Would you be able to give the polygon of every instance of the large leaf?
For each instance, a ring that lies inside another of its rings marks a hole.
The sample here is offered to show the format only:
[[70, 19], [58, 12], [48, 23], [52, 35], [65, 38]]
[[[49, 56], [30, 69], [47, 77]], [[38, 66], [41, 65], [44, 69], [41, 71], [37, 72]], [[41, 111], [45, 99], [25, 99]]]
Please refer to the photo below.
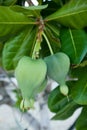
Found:
[[74, 82], [73, 80], [70, 86], [74, 89], [72, 89], [72, 97], [75, 102], [82, 105], [87, 105], [87, 66], [83, 67], [80, 67], [73, 70], [72, 71], [72, 77], [76, 78], [74, 79], [79, 79], [75, 81]]
[[58, 120], [62, 120], [66, 119], [72, 115], [75, 110], [79, 107], [81, 107], [79, 105], [72, 101], [70, 94], [68, 98], [69, 98], [69, 102], [67, 98], [68, 97], [63, 96], [60, 92], [59, 87], [58, 87], [53, 90], [52, 91], [49, 96], [48, 101], [48, 106], [51, 111], [56, 113], [56, 114], [52, 119], [56, 120], [60, 119]]
[[0, 6], [0, 37], [4, 36], [8, 34], [13, 34], [18, 32], [16, 31], [18, 31], [22, 28], [28, 26], [29, 24], [33, 24], [34, 22], [30, 19], [21, 13], [18, 13], [11, 10], [10, 7], [8, 7]]
[[[59, 86], [57, 87], [50, 92], [48, 99], [48, 106], [50, 110], [50, 111], [55, 112], [55, 113], [59, 111], [67, 104], [68, 104], [68, 100], [67, 97], [66, 97], [60, 93]], [[71, 99], [70, 98], [70, 100], [71, 100]]]
[[87, 0], [82, 1], [84, 0], [72, 0], [67, 4], [65, 5], [60, 9], [46, 18], [47, 21], [54, 20], [58, 21], [59, 23], [65, 26], [77, 28], [82, 28], [86, 26], [87, 26]]
[[66, 105], [59, 111], [58, 111], [52, 119], [57, 120], [63, 120], [69, 118], [75, 111], [75, 110], [80, 106], [76, 104], [76, 103], [72, 101], [70, 102]]
[[36, 37], [36, 31], [35, 27], [33, 31], [32, 29], [33, 29], [32, 25], [29, 29], [26, 29], [18, 35], [13, 38], [12, 38], [8, 41], [6, 42], [4, 47], [3, 54], [3, 65], [5, 69], [10, 70], [15, 68], [19, 59], [25, 55], [31, 56], [33, 51], [34, 46]]
[[76, 123], [76, 130], [87, 130], [87, 107], [84, 107], [81, 113], [81, 114], [78, 119]]
[[87, 52], [87, 38], [86, 33], [82, 30], [76, 30], [72, 29], [74, 30], [68, 29], [62, 29], [60, 34], [61, 46], [61, 50], [67, 54], [71, 59], [72, 63], [78, 64], [79, 63], [82, 61]]
[[16, 3], [17, 0], [0, 0], [0, 5], [4, 5], [8, 6], [9, 5], [14, 5], [12, 4]]
[[60, 30], [58, 24], [55, 22], [51, 21], [48, 25], [48, 23], [46, 23], [46, 28], [47, 26], [50, 30], [51, 31], [58, 37], [56, 38], [58, 38], [60, 34]]
[[21, 12], [26, 15], [31, 16], [39, 16], [40, 15], [40, 11], [43, 9], [47, 8], [48, 5], [43, 5], [35, 6], [23, 7], [17, 5], [9, 7], [14, 11], [17, 12]]

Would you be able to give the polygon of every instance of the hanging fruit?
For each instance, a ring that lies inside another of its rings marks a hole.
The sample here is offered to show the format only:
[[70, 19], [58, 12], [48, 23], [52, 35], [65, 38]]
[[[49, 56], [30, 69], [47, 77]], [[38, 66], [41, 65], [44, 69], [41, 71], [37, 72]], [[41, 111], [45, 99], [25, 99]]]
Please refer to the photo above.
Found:
[[62, 94], [67, 95], [69, 90], [68, 91], [68, 87], [65, 83], [66, 81], [66, 77], [68, 73], [70, 65], [70, 62], [69, 57], [64, 53], [60, 52], [58, 53], [57, 53], [47, 57], [44, 59], [47, 65], [47, 72], [48, 76], [57, 82], [60, 86], [60, 90]]
[[22, 58], [21, 58], [15, 70], [15, 74], [18, 84], [19, 87], [22, 93], [23, 99], [22, 103], [21, 103], [22, 105], [21, 106], [25, 109], [33, 107], [33, 102], [34, 98], [37, 93], [45, 88], [47, 81], [46, 77], [47, 69], [46, 62], [45, 64], [44, 60], [40, 59], [33, 59], [29, 57], [25, 56]]

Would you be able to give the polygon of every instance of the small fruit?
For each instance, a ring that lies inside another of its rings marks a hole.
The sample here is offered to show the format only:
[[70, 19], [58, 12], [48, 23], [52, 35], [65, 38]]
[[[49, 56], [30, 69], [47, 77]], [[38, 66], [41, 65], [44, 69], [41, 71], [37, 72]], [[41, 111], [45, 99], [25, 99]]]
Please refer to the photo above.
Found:
[[46, 79], [47, 67], [45, 62], [43, 61], [45, 60], [39, 59], [33, 59], [29, 57], [25, 56], [22, 58], [21, 58], [16, 68], [15, 73], [16, 78], [18, 83], [18, 85], [22, 93], [23, 99], [24, 100], [28, 101], [29, 102], [32, 98], [33, 100], [35, 96], [38, 92], [40, 88], [40, 87], [42, 84]]
[[[44, 59], [47, 65], [47, 72], [48, 76], [54, 80], [61, 86], [65, 86], [63, 85], [65, 85], [66, 79], [66, 77], [68, 73], [70, 65], [70, 62], [69, 57], [64, 53], [61, 52], [57, 53], [53, 55], [49, 56]], [[64, 90], [63, 90], [64, 88], [65, 90], [68, 95], [68, 89], [66, 88], [66, 90], [65, 87], [63, 88], [63, 87], [62, 88], [60, 87], [62, 89], [59, 89], [63, 91], [60, 91], [63, 93]], [[65, 93], [64, 95], [66, 95]]]

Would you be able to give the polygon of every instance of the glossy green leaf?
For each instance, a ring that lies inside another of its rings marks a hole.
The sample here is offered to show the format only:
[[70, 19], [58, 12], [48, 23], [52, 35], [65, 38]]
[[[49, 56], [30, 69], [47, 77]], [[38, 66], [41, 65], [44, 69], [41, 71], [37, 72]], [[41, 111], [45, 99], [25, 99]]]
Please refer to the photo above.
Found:
[[75, 111], [79, 106], [79, 105], [72, 101], [70, 102], [66, 105], [59, 111], [58, 111], [52, 119], [55, 120], [63, 120], [69, 118]]
[[[48, 5], [44, 5], [32, 6], [26, 7], [16, 6], [17, 5], [9, 7], [15, 11], [23, 11], [21, 10], [23, 9], [27, 11], [33, 10], [33, 11], [37, 10], [41, 10], [47, 8]], [[16, 10], [16, 9], [17, 9], [18, 10]]]
[[62, 29], [60, 34], [61, 46], [61, 50], [64, 52], [71, 58], [71, 62], [75, 64], [76, 64], [80, 63], [83, 59], [87, 52], [87, 37], [85, 31], [81, 30], [77, 30], [71, 29], [73, 30], [69, 29]]
[[77, 120], [76, 125], [76, 130], [87, 130], [87, 107], [84, 107], [81, 113], [81, 114]]
[[87, 105], [87, 66], [83, 67], [80, 67], [72, 70], [72, 74], [71, 72], [72, 78], [73, 76], [76, 80], [77, 81], [72, 81], [71, 85], [72, 87], [72, 97], [75, 102], [82, 105]]
[[62, 120], [66, 119], [72, 115], [75, 110], [79, 107], [81, 107], [74, 102], [72, 100], [70, 94], [68, 98], [69, 98], [69, 102], [67, 98], [68, 97], [63, 96], [60, 92], [59, 87], [58, 87], [53, 90], [51, 92], [48, 99], [48, 106], [51, 111], [56, 113], [56, 114], [52, 119], [56, 120], [60, 119], [58, 120]]
[[33, 29], [32, 25], [29, 29], [26, 29], [23, 31], [18, 35], [13, 38], [12, 38], [8, 41], [6, 42], [4, 47], [3, 54], [3, 65], [5, 69], [10, 70], [15, 68], [19, 59], [25, 55], [27, 55], [31, 56], [32, 54], [33, 49], [34, 47], [36, 36], [36, 31], [35, 27], [33, 31], [32, 29]]
[[53, 34], [57, 36], [57, 39], [60, 34], [60, 31], [58, 25], [57, 26], [56, 22], [50, 22], [52, 23], [47, 24], [49, 23], [46, 23], [46, 28], [47, 26], [50, 30], [51, 32], [52, 30]]
[[41, 10], [47, 8], [48, 5], [43, 5], [33, 6], [27, 7], [23, 7], [16, 5], [14, 6], [9, 7], [14, 11], [17, 12], [23, 12], [21, 13], [25, 14], [29, 16], [34, 16], [32, 15], [36, 16], [39, 16], [41, 14], [39, 14]]
[[50, 92], [48, 99], [48, 106], [50, 110], [50, 111], [55, 112], [57, 112], [60, 111], [67, 103], [68, 105], [68, 101], [66, 97], [60, 93], [59, 86], [57, 87]]
[[71, 0], [70, 2], [62, 7], [60, 7], [62, 8], [58, 10], [54, 13], [50, 15], [46, 18], [47, 21], [54, 20], [58, 21], [59, 23], [65, 26], [76, 28], [82, 28], [86, 26], [87, 26], [87, 0], [82, 1], [84, 0]]
[[15, 4], [17, 0], [0, 0], [0, 5], [6, 5], [7, 6]]
[[0, 6], [0, 37], [4, 36], [8, 34], [12, 34], [16, 33], [21, 29], [22, 29], [27, 26], [28, 28], [29, 24], [33, 24], [34, 22], [30, 19], [21, 13], [18, 13], [11, 10], [10, 7], [8, 7]]

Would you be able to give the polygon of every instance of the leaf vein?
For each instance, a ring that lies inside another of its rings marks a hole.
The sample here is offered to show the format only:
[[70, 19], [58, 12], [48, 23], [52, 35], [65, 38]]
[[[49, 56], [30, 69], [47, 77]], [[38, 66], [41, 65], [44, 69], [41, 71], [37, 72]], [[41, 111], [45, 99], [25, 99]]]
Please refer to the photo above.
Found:
[[74, 40], [71, 29], [69, 29], [69, 31], [71, 38], [73, 47], [75, 54], [76, 59], [77, 57], [77, 53]]

